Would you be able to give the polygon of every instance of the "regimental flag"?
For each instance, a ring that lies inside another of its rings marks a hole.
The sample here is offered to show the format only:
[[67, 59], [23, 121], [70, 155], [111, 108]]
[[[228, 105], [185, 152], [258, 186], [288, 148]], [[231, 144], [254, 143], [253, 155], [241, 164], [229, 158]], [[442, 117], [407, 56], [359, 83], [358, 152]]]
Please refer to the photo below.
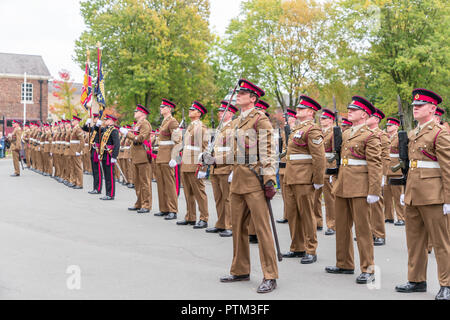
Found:
[[101, 52], [100, 48], [97, 49], [98, 55], [98, 71], [94, 94], [95, 94], [97, 101], [100, 106], [102, 110], [104, 110], [106, 106], [105, 94], [103, 73], [102, 62]]
[[87, 61], [86, 64], [84, 79], [82, 90], [81, 99], [81, 103], [86, 110], [88, 110], [89, 109], [88, 104], [91, 100], [92, 98], [92, 78], [90, 69], [89, 65], [89, 61]]

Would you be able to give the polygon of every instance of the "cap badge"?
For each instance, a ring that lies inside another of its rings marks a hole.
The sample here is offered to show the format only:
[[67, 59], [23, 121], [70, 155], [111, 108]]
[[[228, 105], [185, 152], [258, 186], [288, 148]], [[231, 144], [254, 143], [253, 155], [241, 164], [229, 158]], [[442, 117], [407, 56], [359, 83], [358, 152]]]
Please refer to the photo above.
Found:
[[420, 96], [421, 95], [417, 94], [416, 93], [415, 100], [419, 100]]

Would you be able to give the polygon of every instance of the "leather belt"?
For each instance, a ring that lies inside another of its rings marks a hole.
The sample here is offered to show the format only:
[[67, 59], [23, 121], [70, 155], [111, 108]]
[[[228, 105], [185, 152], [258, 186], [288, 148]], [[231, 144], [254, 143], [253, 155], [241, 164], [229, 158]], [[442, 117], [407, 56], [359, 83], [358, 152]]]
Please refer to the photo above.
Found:
[[343, 158], [345, 159], [341, 159], [341, 165], [346, 166], [367, 166], [367, 161], [365, 160], [351, 159]]
[[166, 145], [175, 145], [174, 141], [169, 140], [167, 141], [159, 141], [159, 145], [161, 146]]
[[188, 145], [186, 146], [186, 150], [200, 151], [200, 147], [196, 146]]
[[392, 158], [399, 158], [399, 154], [397, 153], [398, 154], [391, 153], [390, 156]]
[[292, 160], [308, 160], [312, 159], [312, 156], [308, 154], [291, 154], [290, 156], [289, 154], [289, 159]]
[[431, 161], [412, 160], [411, 160], [409, 165], [411, 169], [412, 168], [427, 168], [432, 169], [436, 168], [439, 169], [441, 168], [438, 162], [432, 161]]

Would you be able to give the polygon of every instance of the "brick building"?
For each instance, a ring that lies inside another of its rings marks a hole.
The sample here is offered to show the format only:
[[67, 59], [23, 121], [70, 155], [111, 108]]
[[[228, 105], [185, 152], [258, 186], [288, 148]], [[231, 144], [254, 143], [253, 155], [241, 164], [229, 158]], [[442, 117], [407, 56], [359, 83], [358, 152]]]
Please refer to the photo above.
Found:
[[[26, 121], [33, 121], [46, 122], [48, 117], [48, 82], [51, 77], [50, 73], [41, 56], [31, 55], [0, 53], [0, 129], [6, 133], [12, 131], [11, 123], [13, 119], [23, 121], [24, 115], [24, 100], [26, 100]], [[24, 72], [27, 76], [26, 89], [24, 85]]]

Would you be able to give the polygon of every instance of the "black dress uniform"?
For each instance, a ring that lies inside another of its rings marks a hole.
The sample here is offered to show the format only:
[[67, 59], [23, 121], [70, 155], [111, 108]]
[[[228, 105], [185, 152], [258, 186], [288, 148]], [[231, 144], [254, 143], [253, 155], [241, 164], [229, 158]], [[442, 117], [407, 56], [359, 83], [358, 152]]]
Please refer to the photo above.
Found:
[[[119, 154], [120, 148], [120, 144], [119, 131], [112, 125], [100, 129], [96, 127], [98, 132], [100, 132], [100, 136], [99, 139], [100, 141], [99, 158], [102, 162], [103, 172], [105, 178], [106, 196], [99, 199], [102, 200], [114, 200], [115, 194], [115, 181], [114, 177], [115, 163]], [[115, 121], [118, 119], [108, 114], [106, 117]]]
[[[90, 136], [91, 141], [89, 141], [90, 155], [91, 164], [93, 177], [93, 190], [88, 193], [93, 194], [101, 194], [102, 190], [102, 179], [103, 179], [100, 161], [99, 162], [98, 154], [100, 146], [99, 134], [95, 127], [95, 123], [93, 125], [94, 127], [90, 127], [86, 124], [81, 128], [86, 132], [90, 132], [89, 138]], [[94, 118], [99, 117], [99, 114], [93, 114]]]

